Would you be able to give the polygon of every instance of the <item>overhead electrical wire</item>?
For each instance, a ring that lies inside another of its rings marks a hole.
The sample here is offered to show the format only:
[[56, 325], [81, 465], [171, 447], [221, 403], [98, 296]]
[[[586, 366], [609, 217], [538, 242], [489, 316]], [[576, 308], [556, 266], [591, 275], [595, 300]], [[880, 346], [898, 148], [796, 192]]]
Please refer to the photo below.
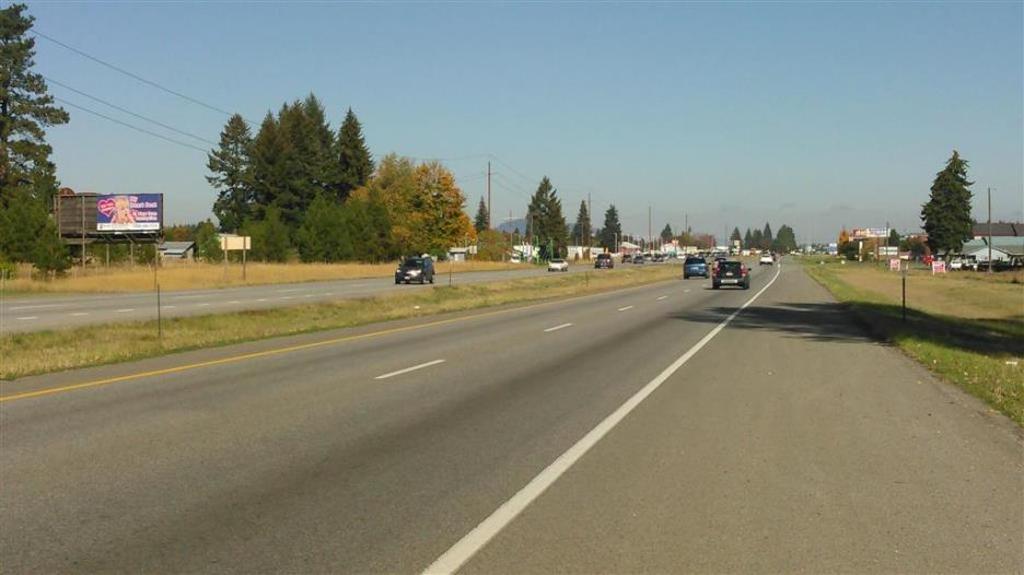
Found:
[[122, 107], [72, 87], [64, 83], [44, 75], [43, 78], [50, 83], [56, 85], [109, 107], [142, 120], [146, 121], [176, 133], [214, 146], [218, 146], [218, 143], [197, 135], [179, 129], [159, 121], [131, 111]]
[[54, 99], [64, 104], [123, 126], [177, 145], [195, 150], [205, 154], [209, 151], [192, 144], [171, 138], [144, 128], [139, 127], [96, 111], [74, 103], [59, 97], [54, 97]]

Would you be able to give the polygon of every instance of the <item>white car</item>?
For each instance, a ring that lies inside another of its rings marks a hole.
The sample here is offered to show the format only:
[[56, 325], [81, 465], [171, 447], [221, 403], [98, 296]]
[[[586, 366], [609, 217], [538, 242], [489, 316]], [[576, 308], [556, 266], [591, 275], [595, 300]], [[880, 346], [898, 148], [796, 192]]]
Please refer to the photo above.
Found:
[[567, 261], [563, 259], [553, 259], [549, 261], [547, 270], [550, 272], [557, 271], [563, 272], [567, 272], [569, 267]]
[[759, 265], [774, 265], [774, 257], [770, 254], [765, 254], [760, 256]]

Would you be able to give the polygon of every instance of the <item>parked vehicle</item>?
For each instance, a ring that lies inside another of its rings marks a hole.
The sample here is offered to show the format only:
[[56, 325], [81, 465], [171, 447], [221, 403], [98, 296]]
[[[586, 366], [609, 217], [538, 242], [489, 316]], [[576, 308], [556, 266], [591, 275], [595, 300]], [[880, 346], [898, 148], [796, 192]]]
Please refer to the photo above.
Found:
[[644, 256], [641, 254], [635, 254], [632, 259], [632, 263], [637, 264], [642, 264], [646, 261], [645, 260]]
[[434, 284], [434, 267], [432, 258], [428, 257], [411, 257], [405, 259], [396, 270], [395, 275], [395, 284], [417, 282], [421, 284], [428, 283]]
[[706, 260], [703, 257], [691, 256], [684, 260], [683, 269], [683, 280], [696, 276], [702, 277], [706, 279], [709, 277], [709, 272]]
[[560, 271], [561, 272], [567, 272], [569, 268], [568, 262], [563, 259], [557, 258], [555, 259], [551, 259], [548, 263], [547, 271], [550, 272]]
[[722, 285], [731, 286], [735, 286], [744, 289], [749, 289], [750, 285], [750, 280], [749, 271], [745, 265], [738, 261], [731, 261], [727, 260], [720, 263], [716, 268], [712, 281], [712, 289], [719, 289]]
[[614, 266], [614, 262], [612, 258], [611, 254], [605, 253], [601, 253], [596, 256], [594, 265], [595, 269], [612, 269]]

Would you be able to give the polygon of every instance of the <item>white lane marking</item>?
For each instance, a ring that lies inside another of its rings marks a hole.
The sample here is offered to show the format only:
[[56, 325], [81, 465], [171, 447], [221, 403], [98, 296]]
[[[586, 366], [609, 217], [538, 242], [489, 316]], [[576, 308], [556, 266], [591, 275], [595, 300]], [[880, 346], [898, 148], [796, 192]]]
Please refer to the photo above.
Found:
[[174, 296], [173, 299], [188, 299], [192, 298], [205, 297], [205, 294], [194, 294], [190, 295], [184, 295]]
[[118, 309], [114, 311], [117, 313], [127, 313], [135, 311], [135, 309], [133, 308], [124, 308], [122, 309]]
[[775, 282], [781, 272], [781, 265], [772, 280], [745, 303], [709, 332], [698, 342], [585, 435], [536, 476], [531, 481], [449, 549], [422, 572], [426, 574], [453, 574], [470, 559], [567, 471], [608, 433], [729, 324], [736, 316], [750, 305]]
[[283, 296], [277, 299], [288, 300], [293, 299], [293, 296]]
[[30, 305], [11, 307], [10, 306], [9, 311], [16, 311], [36, 309], [42, 309], [60, 307], [65, 307], [71, 304], [42, 304], [40, 305]]
[[569, 327], [573, 326], [573, 324], [571, 323], [566, 323], [559, 325], [549, 328], [542, 330], [545, 332], [552, 332]]
[[242, 302], [238, 300], [230, 300], [232, 301], [228, 301], [227, 304], [239, 304]]
[[690, 293], [691, 290], [689, 289], [684, 289], [684, 293]]
[[211, 305], [210, 303], [200, 303], [196, 305], [199, 307], [207, 307]]
[[668, 296], [666, 295], [664, 295], [657, 298], [656, 297], [656, 301], [661, 301], [667, 299]]
[[260, 302], [265, 302], [269, 300], [266, 298], [260, 298], [255, 301]]
[[165, 305], [161, 307], [164, 309], [174, 309], [178, 306], [174, 305]]
[[292, 288], [294, 289], [290, 289], [276, 290], [276, 293], [290, 293], [295, 292], [304, 291], [305, 288]]
[[331, 296], [335, 294], [332, 292], [326, 292], [322, 295], [327, 296]]
[[26, 316], [24, 317], [17, 317], [16, 319], [18, 320], [25, 321], [38, 319], [38, 316]]
[[75, 312], [70, 314], [71, 316], [78, 317], [85, 316], [89, 315], [89, 312]]
[[378, 376], [373, 379], [380, 380], [385, 379], [417, 370], [446, 362], [443, 358], [435, 360], [413, 366], [403, 369]]
[[618, 309], [619, 312], [626, 311], [630, 309], [633, 309], [634, 306], [630, 305], [631, 306], [626, 306]]
[[304, 298], [310, 298], [314, 297], [314, 294], [307, 294], [302, 297]]

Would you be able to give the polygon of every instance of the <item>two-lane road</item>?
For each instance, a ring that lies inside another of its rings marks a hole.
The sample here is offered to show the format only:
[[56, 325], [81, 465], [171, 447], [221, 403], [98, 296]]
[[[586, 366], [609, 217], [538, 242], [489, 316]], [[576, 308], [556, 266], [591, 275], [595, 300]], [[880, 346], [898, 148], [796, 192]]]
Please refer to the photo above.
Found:
[[[418, 572], [426, 569], [521, 573], [572, 572], [1019, 572], [1024, 564], [1024, 494], [1021, 435], [1013, 425], [928, 374], [894, 351], [868, 339], [798, 267], [755, 270], [751, 290], [711, 291], [707, 281], [678, 281], [515, 309], [289, 338], [14, 382], [0, 387], [0, 561], [5, 572]], [[111, 381], [109, 376], [133, 369], [144, 373]]]

